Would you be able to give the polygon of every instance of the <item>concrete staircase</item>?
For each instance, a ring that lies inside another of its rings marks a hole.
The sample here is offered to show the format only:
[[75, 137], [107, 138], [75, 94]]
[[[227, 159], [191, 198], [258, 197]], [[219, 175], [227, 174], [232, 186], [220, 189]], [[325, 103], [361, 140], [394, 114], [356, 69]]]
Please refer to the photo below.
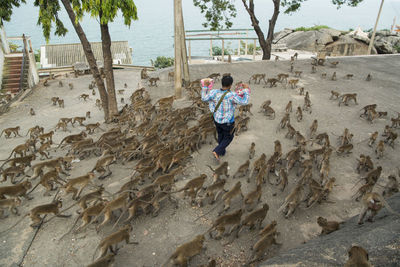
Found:
[[[22, 55], [15, 55], [11, 54], [11, 55], [5, 57], [3, 73], [2, 85], [1, 92], [4, 94], [12, 94], [13, 96], [20, 93], [20, 89], [24, 90], [28, 87], [28, 76], [29, 66], [27, 56], [24, 61]], [[24, 63], [23, 73], [21, 73], [23, 61]], [[20, 88], [21, 80], [22, 78], [22, 87]]]

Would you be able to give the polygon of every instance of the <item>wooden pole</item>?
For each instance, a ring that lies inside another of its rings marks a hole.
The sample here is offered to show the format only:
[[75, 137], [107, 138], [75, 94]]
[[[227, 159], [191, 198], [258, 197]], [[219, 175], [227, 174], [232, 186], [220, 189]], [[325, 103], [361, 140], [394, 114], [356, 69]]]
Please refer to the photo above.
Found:
[[391, 33], [395, 32], [394, 31], [394, 29], [396, 22], [396, 15], [393, 20], [393, 23], [391, 27]]
[[239, 38], [238, 43], [238, 56], [240, 56], [240, 45], [241, 41]]
[[222, 62], [224, 62], [224, 39], [222, 39]]
[[190, 79], [188, 63], [187, 51], [185, 33], [185, 29], [184, 24], [182, 6], [182, 2], [179, 7], [179, 10], [180, 16], [179, 16], [181, 27], [179, 30], [179, 33], [182, 45], [182, 52], [183, 70], [185, 85], [187, 85], [190, 83]]
[[174, 66], [174, 77], [175, 93], [175, 97], [179, 99], [180, 98], [182, 97], [182, 54], [181, 56], [182, 50], [182, 43], [179, 38], [179, 30], [181, 27], [180, 23], [181, 21], [179, 17], [179, 7], [181, 4], [181, 0], [174, 0], [174, 49], [175, 53]]
[[213, 57], [212, 43], [212, 39], [210, 39], [210, 56]]
[[[247, 40], [246, 38], [245, 48], [245, 54], [247, 57], [248, 51], [248, 38]], [[247, 39], [248, 35], [248, 32], [246, 29], [246, 37]]]
[[373, 32], [368, 48], [368, 50], [367, 54], [369, 55], [371, 54], [372, 46], [373, 46], [376, 32], [376, 30], [379, 20], [383, 5], [384, 4], [384, 0], [382, 0], [381, 3], [378, 14], [374, 28]]
[[189, 39], [188, 43], [189, 49], [188, 47], [189, 57], [189, 63], [191, 63], [191, 42]]
[[254, 39], [254, 43], [253, 54], [253, 61], [255, 61], [256, 51], [256, 39]]

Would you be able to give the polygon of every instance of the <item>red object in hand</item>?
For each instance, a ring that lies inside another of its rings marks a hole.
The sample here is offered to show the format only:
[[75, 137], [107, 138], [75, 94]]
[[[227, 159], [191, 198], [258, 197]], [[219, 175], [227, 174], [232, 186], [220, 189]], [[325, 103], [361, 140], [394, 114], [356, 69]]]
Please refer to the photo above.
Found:
[[240, 84], [237, 86], [235, 91], [238, 95], [238, 96], [242, 97], [244, 96], [244, 92], [247, 91], [249, 94], [251, 91], [247, 84], [242, 84], [244, 83]]

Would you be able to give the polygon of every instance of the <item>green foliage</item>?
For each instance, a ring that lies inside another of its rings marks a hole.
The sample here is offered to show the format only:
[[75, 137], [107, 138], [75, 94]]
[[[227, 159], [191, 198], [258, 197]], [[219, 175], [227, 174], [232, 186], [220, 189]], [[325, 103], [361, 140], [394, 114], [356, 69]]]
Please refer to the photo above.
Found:
[[[246, 46], [246, 45], [245, 41], [240, 41], [240, 54], [245, 54]], [[252, 43], [248, 43], [247, 48], [247, 53], [249, 54], [253, 54], [254, 48], [254, 44]], [[256, 48], [256, 52], [257, 51], [261, 50], [261, 47], [257, 46]], [[235, 49], [235, 54], [237, 54], [237, 49]]]
[[293, 30], [296, 31], [317, 31], [321, 29], [327, 29], [331, 28], [325, 25], [316, 25], [312, 27], [299, 27]]
[[400, 45], [397, 45], [393, 46], [394, 50], [398, 53], [400, 53]]
[[164, 68], [166, 68], [174, 65], [174, 58], [170, 57], [160, 56], [158, 56], [154, 62], [152, 60], [152, 65], [154, 65], [154, 67], [159, 69]]
[[11, 52], [17, 52], [20, 47], [21, 49], [21, 46], [11, 42], [9, 42], [9, 47]]
[[210, 28], [210, 30], [215, 31], [219, 29], [223, 29], [224, 28], [223, 24], [228, 29], [232, 27], [231, 17], [232, 18], [236, 17], [237, 13], [235, 6], [232, 0], [193, 0], [194, 6], [199, 7], [202, 14], [205, 13], [206, 22], [202, 24], [205, 28]]
[[34, 52], [35, 60], [36, 62], [40, 62], [40, 49], [36, 49]]
[[37, 24], [42, 26], [43, 35], [48, 43], [49, 42], [52, 25], [54, 22], [56, 27], [55, 30], [55, 35], [60, 36], [65, 36], [68, 30], [67, 30], [62, 22], [59, 18], [58, 12], [61, 10], [60, 5], [58, 0], [35, 0], [34, 5], [39, 7], [39, 16]]
[[95, 18], [100, 18], [100, 23], [104, 25], [114, 21], [115, 17], [118, 15], [118, 11], [121, 12], [124, 19], [124, 25], [130, 26], [132, 20], [136, 20], [138, 19], [136, 6], [133, 0], [76, 0], [72, 0], [72, 5], [74, 10], [77, 15], [77, 18], [82, 19], [84, 11], [88, 13]]
[[21, 3], [25, 3], [25, 0], [0, 0], [0, 26], [4, 25], [3, 24], [3, 21], [10, 21], [13, 7], [19, 7]]
[[[214, 56], [222, 55], [222, 48], [218, 46], [214, 46], [213, 45], [212, 50]], [[231, 49], [227, 48], [224, 48], [224, 55], [231, 55], [231, 51], [232, 53]]]

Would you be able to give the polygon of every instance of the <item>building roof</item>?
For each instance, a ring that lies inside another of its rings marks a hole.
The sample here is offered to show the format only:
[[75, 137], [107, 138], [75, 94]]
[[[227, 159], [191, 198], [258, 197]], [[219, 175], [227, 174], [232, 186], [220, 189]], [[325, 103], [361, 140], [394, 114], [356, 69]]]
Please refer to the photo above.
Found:
[[[71, 66], [78, 62], [83, 62], [87, 63], [81, 43], [74, 43], [70, 44], [50, 44], [41, 46], [41, 58], [40, 62], [42, 68], [59, 67]], [[112, 55], [114, 64], [132, 64], [132, 50], [129, 46], [127, 41], [112, 41], [111, 48]], [[96, 61], [103, 61], [102, 48], [102, 42], [90, 42], [91, 46], [96, 59]]]

